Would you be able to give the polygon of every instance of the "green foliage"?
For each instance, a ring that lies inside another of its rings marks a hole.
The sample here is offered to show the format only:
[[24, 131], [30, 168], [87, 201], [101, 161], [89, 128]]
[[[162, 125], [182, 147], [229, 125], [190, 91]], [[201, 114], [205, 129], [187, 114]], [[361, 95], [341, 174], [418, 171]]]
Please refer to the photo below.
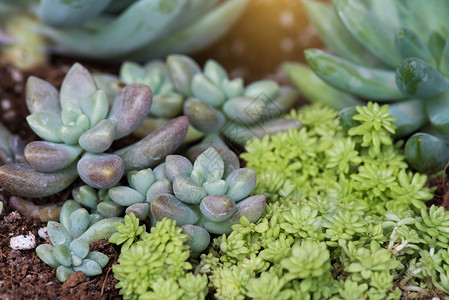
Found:
[[131, 246], [131, 244], [135, 242], [138, 237], [146, 231], [145, 225], [139, 226], [139, 219], [135, 217], [134, 213], [130, 213], [124, 217], [124, 223], [120, 222], [114, 223], [114, 226], [117, 231], [109, 238], [109, 242], [119, 245], [123, 243], [122, 248], [127, 249]]

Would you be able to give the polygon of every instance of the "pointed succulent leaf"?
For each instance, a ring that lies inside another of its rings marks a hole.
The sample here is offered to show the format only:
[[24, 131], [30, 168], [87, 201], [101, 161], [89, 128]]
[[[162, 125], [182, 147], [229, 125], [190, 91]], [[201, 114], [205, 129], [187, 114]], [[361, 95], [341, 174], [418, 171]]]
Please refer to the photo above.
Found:
[[56, 276], [59, 281], [64, 282], [75, 272], [70, 268], [69, 268], [62, 266], [58, 266], [56, 270]]
[[70, 69], [67, 73], [65, 77], [61, 86], [60, 95], [60, 103], [63, 110], [66, 104], [71, 104], [79, 107], [83, 110], [87, 104], [90, 100], [90, 97], [97, 89], [96, 85], [92, 76], [88, 70], [79, 63], [75, 63]]
[[189, 224], [182, 226], [182, 232], [188, 235], [189, 239], [184, 243], [189, 246], [191, 250], [191, 256], [196, 257], [208, 247], [210, 243], [210, 235], [204, 228], [197, 226]]
[[241, 200], [248, 196], [252, 192], [255, 187], [256, 183], [256, 173], [251, 169], [245, 168], [241, 168], [234, 171], [226, 178], [226, 182], [228, 186], [228, 191], [227, 189], [226, 195], [232, 198], [236, 202]]
[[122, 89], [118, 96], [115, 98], [108, 116], [108, 119], [115, 124], [115, 139], [118, 139], [127, 135], [136, 129], [141, 124], [148, 114], [152, 103], [152, 93], [150, 88], [143, 84], [131, 84]]
[[[144, 68], [138, 64], [134, 62], [128, 61], [124, 61], [126, 62], [123, 62], [120, 68], [119, 75], [120, 73], [120, 80], [124, 83], [128, 85], [131, 84], [136, 83], [143, 80], [145, 78], [146, 72]], [[154, 89], [151, 85], [150, 87], [153, 91], [154, 93]]]
[[102, 268], [106, 266], [109, 261], [109, 260], [108, 256], [100, 252], [94, 251], [93, 251], [89, 253], [86, 258], [94, 261]]
[[194, 224], [198, 221], [198, 217], [196, 213], [188, 206], [180, 201], [174, 196], [169, 194], [163, 194], [158, 196], [152, 201], [151, 206], [151, 212], [154, 217], [157, 221], [161, 221], [165, 217], [176, 221], [177, 226], [182, 226], [188, 224]]
[[110, 188], [117, 184], [124, 174], [124, 162], [119, 156], [112, 154], [97, 154], [85, 153], [79, 161], [77, 167], [78, 172], [82, 180], [87, 184], [95, 188], [104, 189]]
[[55, 246], [63, 244], [68, 247], [70, 244], [72, 240], [72, 238], [70, 234], [65, 227], [61, 224], [57, 222], [51, 221], [47, 222], [47, 227], [48, 235], [53, 246], [55, 247]]
[[58, 114], [60, 113], [59, 100], [59, 93], [56, 88], [46, 81], [33, 76], [30, 76], [27, 81], [26, 86], [26, 102], [28, 110], [31, 114], [45, 111], [52, 112]]
[[163, 164], [159, 164], [156, 168], [153, 169], [154, 176], [155, 174], [156, 180], [168, 179], [165, 173], [165, 163], [161, 163]]
[[108, 194], [112, 201], [119, 205], [124, 206], [128, 206], [141, 202], [145, 199], [144, 195], [141, 194], [137, 191], [129, 187], [123, 186], [116, 186], [118, 187], [113, 187], [108, 190]]
[[442, 94], [429, 99], [424, 99], [425, 106], [425, 110], [427, 113], [428, 118], [433, 127], [437, 132], [439, 134], [447, 140], [449, 137], [449, 91]]
[[221, 222], [229, 218], [234, 213], [236, 209], [236, 205], [235, 201], [231, 198], [227, 196], [223, 195], [211, 195], [206, 197], [202, 200], [200, 205], [200, 209], [203, 215], [209, 220], [213, 222]]
[[180, 155], [170, 155], [166, 157], [165, 164], [165, 173], [168, 180], [173, 181], [176, 176], [180, 175], [188, 177], [190, 176], [193, 169], [193, 166], [191, 162], [186, 158]]
[[193, 76], [191, 86], [193, 97], [198, 99], [205, 103], [214, 107], [218, 107], [222, 105], [226, 100], [226, 96], [218, 86], [202, 73], [198, 73]]
[[156, 131], [150, 134], [140, 141], [118, 152], [125, 163], [126, 171], [146, 168], [154, 166], [169, 154], [173, 153], [176, 148], [181, 144], [185, 137], [187, 132], [189, 122], [186, 116], [182, 116], [174, 119]]
[[98, 214], [99, 212], [102, 216], [107, 218], [120, 216], [123, 212], [124, 208], [121, 206], [117, 204], [112, 201], [103, 201], [98, 204], [97, 208]]
[[221, 195], [225, 194], [228, 188], [226, 181], [222, 180], [217, 180], [219, 181], [211, 182], [204, 182], [202, 186], [205, 191], [207, 195]]
[[223, 107], [223, 111], [228, 118], [239, 123], [252, 124], [261, 120], [266, 113], [267, 108], [265, 102], [260, 98], [241, 97], [237, 97], [229, 100], [225, 103]]
[[86, 209], [82, 208], [80, 208], [72, 213], [70, 216], [70, 226], [67, 228], [72, 237], [76, 238], [80, 236], [83, 232], [84, 233], [89, 226], [90, 221], [89, 216], [89, 214]]
[[142, 170], [129, 172], [127, 177], [130, 186], [141, 194], [146, 195], [148, 190], [152, 184], [156, 181], [156, 177], [151, 169], [144, 169]]
[[222, 222], [217, 222], [207, 221], [203, 224], [205, 229], [212, 233], [221, 234], [229, 234], [232, 230], [231, 226], [238, 223], [241, 217], [246, 217], [251, 223], [255, 223], [260, 217], [265, 210], [266, 200], [265, 196], [261, 195], [257, 195], [248, 198], [236, 204], [236, 210], [232, 216]]
[[78, 255], [73, 254], [72, 257], [72, 265], [73, 267], [77, 267], [81, 265], [83, 261], [82, 259], [77, 256]]
[[[25, 197], [31, 197], [35, 198], [40, 197], [45, 197], [56, 193], [64, 189], [72, 183], [78, 176], [75, 165], [72, 165], [64, 169], [50, 173], [39, 172], [33, 169], [27, 164], [9, 164], [0, 167], [0, 185], [10, 192], [18, 196]], [[45, 189], [41, 188], [45, 185]]]
[[91, 209], [96, 209], [97, 205], [97, 200], [99, 200], [95, 189], [87, 185], [82, 185], [84, 186], [77, 187], [72, 190], [72, 196], [75, 200], [77, 202], [82, 205]]
[[193, 126], [197, 129], [204, 132], [216, 132], [225, 125], [225, 118], [223, 114], [218, 110], [211, 106], [197, 99], [193, 98], [189, 98], [184, 102], [183, 113], [188, 117], [191, 124]]
[[47, 141], [54, 142], [61, 142], [62, 140], [60, 136], [60, 128], [62, 125], [61, 120], [59, 115], [53, 112], [46, 111], [44, 112], [40, 112], [34, 113], [26, 117], [27, 122], [33, 131], [41, 138]]
[[208, 60], [207, 60], [204, 66], [204, 75], [210, 80], [214, 83], [219, 86], [222, 82], [224, 80], [229, 78], [227, 71], [217, 62], [214, 60], [210, 59]]
[[403, 60], [396, 70], [396, 83], [403, 94], [409, 97], [424, 98], [432, 97], [440, 94], [446, 91], [449, 86], [449, 80], [441, 75], [439, 72], [430, 65], [423, 61], [415, 58], [408, 58]]
[[[293, 62], [284, 64], [284, 68], [290, 80], [308, 100], [314, 103], [322, 103], [338, 110], [349, 106], [362, 105], [362, 102], [353, 97], [349, 94], [340, 91], [327, 84], [322, 80], [308, 67], [300, 63], [294, 63]], [[316, 1], [308, 1], [306, 2], [317, 3]]]
[[413, 57], [424, 61], [435, 67], [436, 66], [436, 62], [431, 52], [425, 44], [419, 37], [418, 35], [408, 28], [400, 28], [397, 32], [395, 38], [396, 48], [402, 59]]
[[274, 99], [279, 91], [279, 86], [275, 81], [271, 80], [261, 80], [253, 83], [252, 83], [245, 88], [244, 96], [246, 97], [263, 100], [265, 102], [269, 102]]
[[192, 174], [192, 178], [197, 184], [202, 185], [206, 181], [213, 182], [222, 179], [224, 171], [224, 162], [222, 158], [218, 152], [213, 148], [211, 147], [199, 155], [196, 159], [194, 163]]
[[125, 213], [127, 214], [125, 215], [130, 215], [132, 213], [141, 221], [147, 219], [150, 211], [150, 204], [148, 203], [137, 203], [127, 207]]
[[71, 256], [69, 248], [65, 245], [64, 244], [60, 244], [53, 247], [53, 256], [57, 262], [66, 267], [70, 267], [72, 264]]
[[98, 275], [102, 273], [102, 269], [99, 264], [95, 261], [90, 259], [84, 259], [81, 265], [73, 268], [75, 272], [76, 271], [81, 271], [87, 276], [94, 276]]
[[114, 217], [110, 218], [103, 219], [95, 223], [86, 230], [77, 240], [82, 240], [90, 244], [95, 241], [106, 238], [113, 234], [116, 230], [113, 225], [116, 222], [123, 222], [123, 218]]
[[86, 257], [89, 253], [89, 244], [85, 241], [77, 239], [76, 239], [72, 241], [69, 246], [69, 250], [79, 258], [82, 259], [86, 258]]
[[70, 145], [74, 145], [78, 144], [80, 136], [84, 133], [84, 129], [81, 128], [75, 125], [70, 125], [66, 126], [61, 126], [59, 135], [60, 135], [62, 141], [65, 143]]
[[80, 128], [84, 131], [88, 130], [90, 127], [90, 122], [87, 116], [83, 114], [76, 119], [75, 125]]
[[225, 94], [228, 99], [234, 98], [240, 96], [242, 96], [244, 92], [244, 82], [242, 78], [236, 78], [232, 80], [226, 79], [225, 78], [221, 84], [221, 87]]
[[436, 172], [441, 170], [445, 167], [449, 160], [449, 146], [444, 142], [436, 137], [426, 133], [416, 133], [407, 140], [405, 147], [405, 155], [409, 164], [414, 168], [422, 172]]
[[207, 196], [207, 195], [203, 188], [189, 178], [182, 175], [175, 176], [173, 183], [173, 191], [176, 197], [181, 201], [190, 204], [199, 204], [203, 198]]
[[60, 223], [67, 229], [71, 227], [71, 219], [70, 217], [76, 210], [81, 209], [81, 205], [75, 201], [70, 199], [66, 201], [65, 201], [62, 207], [61, 206], [60, 219]]
[[173, 118], [180, 115], [182, 113], [183, 103], [184, 99], [183, 99], [182, 95], [174, 93], [163, 94], [157, 95], [153, 97], [153, 103], [149, 112], [150, 116], [154, 116], [162, 118]]
[[194, 75], [201, 72], [201, 70], [197, 63], [192, 59], [186, 56], [182, 55], [169, 55], [167, 58], [167, 67], [171, 78], [176, 89], [176, 90], [180, 91], [183, 95], [190, 96], [192, 95], [191, 86], [191, 82]]
[[36, 247], [36, 253], [41, 260], [45, 263], [49, 265], [54, 268], [56, 268], [61, 265], [60, 264], [53, 256], [53, 246], [48, 244], [41, 244]]
[[430, 100], [416, 99], [412, 99], [404, 101], [390, 104], [388, 110], [390, 115], [396, 118], [396, 121], [394, 122], [397, 126], [395, 134], [393, 136], [396, 138], [404, 137], [409, 135], [416, 131], [427, 123], [428, 119], [426, 115], [425, 102]]
[[151, 185], [146, 194], [146, 201], [150, 203], [158, 196], [162, 194], [172, 194], [173, 192], [172, 188], [172, 184], [168, 179], [164, 178], [157, 181], [153, 184]]
[[89, 108], [83, 113], [89, 118], [91, 128], [101, 121], [105, 119], [108, 113], [109, 109], [109, 103], [107, 94], [102, 90], [98, 90], [91, 96], [91, 100], [89, 104]]
[[111, 146], [113, 141], [115, 137], [115, 133], [114, 124], [109, 120], [105, 119], [96, 124], [94, 127], [88, 130], [81, 135], [79, 139], [79, 145], [84, 149], [89, 152], [94, 153], [101, 153], [107, 150]]
[[64, 125], [71, 125], [73, 126], [76, 122], [76, 121], [83, 113], [81, 109], [81, 108], [74, 104], [70, 103], [66, 103], [62, 109], [61, 114], [61, 120]]
[[359, 66], [341, 58], [328, 54], [321, 50], [317, 49], [309, 49], [305, 51], [306, 60], [313, 71], [323, 80], [334, 87], [361, 97], [381, 101], [389, 100], [390, 101], [402, 99], [405, 97], [395, 84], [395, 73], [390, 71]]
[[392, 67], [396, 67], [400, 63], [400, 58], [394, 46], [394, 34], [393, 30], [372, 12], [368, 10], [360, 1], [340, 0], [333, 0], [334, 6], [340, 19], [350, 33], [373, 54], [376, 56], [386, 64]]
[[24, 150], [24, 155], [26, 160], [30, 167], [38, 171], [47, 172], [51, 172], [63, 169], [71, 165], [83, 150], [78, 146], [74, 146], [41, 141], [35, 141], [28, 143]]

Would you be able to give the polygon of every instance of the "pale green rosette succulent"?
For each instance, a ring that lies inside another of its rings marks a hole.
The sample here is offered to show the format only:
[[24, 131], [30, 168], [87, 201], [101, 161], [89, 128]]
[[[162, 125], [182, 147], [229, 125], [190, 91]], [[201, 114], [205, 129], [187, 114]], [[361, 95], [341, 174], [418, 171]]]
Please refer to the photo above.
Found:
[[56, 268], [56, 276], [60, 281], [64, 282], [76, 271], [81, 271], [88, 276], [94, 276], [102, 273], [102, 268], [107, 264], [109, 260], [107, 256], [99, 252], [89, 251], [89, 245], [93, 242], [111, 236], [116, 230], [113, 224], [116, 222], [122, 222], [123, 218], [109, 218], [101, 220], [95, 215], [91, 215], [76, 202], [72, 200], [68, 200], [64, 204], [61, 210], [60, 219], [60, 223], [52, 221], [48, 222], [47, 229], [51, 244], [44, 244], [40, 245], [36, 248], [36, 252], [40, 259], [50, 266]]
[[154, 169], [145, 169], [138, 171], [133, 171], [128, 174], [129, 186], [117, 186], [109, 189], [108, 193], [111, 200], [121, 206], [126, 207], [126, 214], [135, 213], [133, 214], [142, 221], [149, 217], [153, 224], [161, 220], [165, 217], [176, 220], [176, 224], [183, 227], [183, 232], [192, 237], [190, 245], [193, 253], [198, 254], [209, 245], [210, 237], [208, 232], [218, 234], [230, 233], [232, 225], [237, 224], [241, 217], [245, 217], [251, 222], [256, 222], [264, 212], [266, 200], [264, 195], [248, 197], [254, 189], [256, 182], [256, 174], [252, 169], [240, 168], [237, 157], [228, 155], [226, 162], [214, 148], [210, 148], [198, 156], [193, 165], [187, 158], [177, 155], [171, 155], [166, 158], [165, 162]]
[[110, 106], [105, 92], [97, 87], [91, 74], [79, 64], [75, 64], [68, 72], [62, 84], [60, 94], [50, 83], [34, 77], [28, 79], [26, 91], [26, 101], [31, 114], [26, 119], [31, 128], [43, 141], [33, 141], [26, 146], [24, 155], [28, 164], [9, 164], [0, 168], [0, 184], [16, 195], [30, 197], [41, 197], [53, 194], [65, 188], [79, 176], [89, 185], [96, 188], [105, 189], [116, 185], [125, 172], [155, 165], [168, 154], [173, 152], [183, 141], [188, 127], [187, 117], [178, 117], [136, 143], [112, 153], [107, 153], [113, 141], [122, 138], [135, 130], [146, 117], [151, 106], [152, 96], [150, 88], [143, 84], [132, 84], [122, 89]]

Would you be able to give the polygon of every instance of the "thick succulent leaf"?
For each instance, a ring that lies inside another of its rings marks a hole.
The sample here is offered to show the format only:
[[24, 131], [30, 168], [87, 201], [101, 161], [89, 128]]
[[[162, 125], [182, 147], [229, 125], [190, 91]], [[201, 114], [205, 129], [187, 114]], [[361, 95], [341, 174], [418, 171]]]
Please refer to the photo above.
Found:
[[444, 46], [443, 51], [441, 55], [439, 67], [440, 72], [446, 76], [449, 77], [449, 38], [447, 38], [447, 39]]
[[379, 66], [380, 63], [376, 57], [366, 50], [364, 46], [357, 41], [341, 22], [334, 9], [320, 2], [312, 0], [301, 0], [306, 10], [308, 18], [317, 30], [320, 37], [331, 50], [340, 56], [356, 64], [368, 66]]
[[[356, 106], [351, 106], [345, 108], [340, 111], [338, 116], [340, 125], [342, 126], [345, 131], [347, 131], [352, 128], [360, 125], [360, 123], [358, 120], [354, 120], [353, 117], [358, 114], [358, 112], [356, 108]], [[401, 103], [403, 102], [398, 102]]]
[[68, 1], [62, 0], [41, 0], [37, 8], [37, 16], [46, 24], [60, 28], [67, 27], [77, 26], [100, 14], [109, 4], [112, 0], [99, 0], [95, 1], [85, 0]]
[[237, 97], [227, 101], [223, 107], [223, 111], [229, 119], [235, 122], [246, 124], [253, 124], [263, 119], [266, 114], [267, 106], [265, 102], [261, 99], [257, 99], [246, 97]]
[[59, 134], [63, 142], [70, 145], [74, 145], [78, 144], [79, 140], [79, 139], [84, 132], [84, 129], [81, 128], [75, 125], [70, 125], [68, 126], [61, 126]]
[[185, 203], [192, 204], [199, 204], [203, 198], [207, 196], [207, 195], [203, 188], [189, 178], [182, 175], [175, 176], [173, 183], [173, 191], [176, 197], [181, 201]]
[[87, 276], [94, 276], [98, 275], [102, 273], [102, 269], [100, 265], [95, 261], [90, 259], [84, 259], [81, 265], [77, 267], [73, 267], [74, 271], [81, 271]]
[[[163, 57], [172, 53], [193, 53], [210, 45], [216, 41], [225, 34], [240, 16], [243, 12], [250, 0], [228, 0], [198, 19], [197, 21], [183, 29], [178, 31], [159, 41], [149, 44], [126, 56], [137, 61], [143, 61], [158, 57]], [[190, 94], [183, 91], [183, 94], [191, 96]]]
[[72, 241], [72, 238], [70, 234], [65, 227], [61, 224], [57, 222], [51, 221], [50, 220], [47, 224], [47, 229], [48, 235], [53, 246], [57, 246], [62, 244], [68, 247]]
[[53, 251], [53, 256], [55, 260], [63, 266], [68, 267], [72, 266], [72, 261], [70, 251], [68, 247], [64, 244], [59, 244], [54, 246]]
[[53, 246], [48, 244], [41, 244], [36, 247], [36, 253], [41, 260], [45, 263], [49, 265], [54, 268], [56, 268], [60, 266], [59, 262], [55, 260], [52, 254], [53, 250]]
[[38, 112], [46, 111], [53, 112], [57, 114], [61, 113], [60, 112], [59, 99], [59, 91], [48, 82], [33, 76], [30, 76], [27, 81], [26, 86], [26, 102], [28, 109], [31, 114]]
[[118, 187], [113, 187], [108, 190], [108, 194], [112, 201], [119, 205], [124, 206], [128, 206], [144, 201], [146, 197], [137, 191], [129, 187], [123, 186], [116, 186]]
[[403, 60], [396, 70], [396, 84], [403, 94], [409, 97], [422, 98], [429, 98], [440, 94], [446, 91], [449, 86], [449, 80], [443, 76], [435, 69], [430, 65], [423, 61], [415, 58], [408, 58]]
[[201, 72], [201, 70], [197, 63], [191, 58], [184, 55], [168, 55], [166, 62], [169, 74], [176, 90], [180, 91], [183, 95], [192, 96], [191, 86], [192, 79], [194, 75]]
[[236, 208], [236, 203], [231, 197], [223, 195], [211, 195], [206, 197], [202, 200], [200, 205], [200, 209], [205, 218], [213, 222], [221, 222], [229, 218], [235, 212]]
[[420, 128], [427, 123], [428, 119], [425, 110], [425, 100], [419, 99], [413, 99], [395, 103], [390, 105], [388, 110], [391, 116], [395, 117], [397, 120], [394, 122], [397, 126], [394, 136], [395, 138], [399, 138], [407, 136], [416, 131]]
[[187, 117], [181, 116], [171, 121], [159, 129], [138, 142], [128, 147], [117, 152], [122, 158], [125, 163], [125, 167], [127, 171], [132, 170], [153, 167], [169, 154], [173, 153], [176, 148], [181, 144], [185, 137], [187, 132], [189, 122]]
[[157, 118], [153, 117], [151, 118], [146, 118], [141, 124], [132, 134], [132, 135], [137, 137], [139, 138], [143, 138], [155, 131], [169, 122], [169, 120], [165, 118]]
[[97, 222], [88, 228], [77, 240], [82, 240], [90, 244], [95, 241], [106, 238], [109, 238], [116, 230], [113, 224], [116, 222], [123, 222], [122, 218], [115, 217], [103, 219]]
[[60, 216], [60, 223], [66, 228], [70, 228], [71, 226], [71, 221], [70, 217], [72, 213], [81, 208], [80, 204], [75, 201], [70, 199], [70, 200], [65, 201], [61, 209]]
[[210, 235], [204, 228], [197, 226], [189, 224], [182, 226], [182, 232], [188, 235], [189, 239], [184, 243], [189, 246], [192, 252], [191, 256], [195, 257], [205, 250], [210, 244]]
[[193, 169], [193, 165], [192, 164], [188, 159], [183, 156], [179, 155], [170, 155], [166, 157], [165, 164], [165, 176], [172, 182], [177, 175], [181, 175], [186, 177], [190, 176]]
[[240, 96], [242, 96], [244, 92], [244, 82], [242, 78], [236, 78], [232, 80], [224, 79], [221, 83], [221, 87], [222, 89], [225, 93], [228, 99]]
[[208, 59], [210, 60], [207, 60], [204, 66], [204, 75], [210, 80], [217, 85], [220, 86], [223, 80], [228, 79], [229, 79], [229, 76], [226, 70], [219, 63], [212, 59]]
[[261, 81], [257, 81], [250, 84], [246, 87], [244, 92], [244, 96], [256, 99], [264, 100], [262, 101], [266, 102], [270, 102], [276, 97], [279, 92], [279, 86], [275, 81], [271, 80], [259, 80]]
[[87, 256], [87, 259], [90, 259], [98, 263], [101, 268], [105, 267], [109, 261], [109, 260], [108, 256], [100, 252], [95, 251], [91, 251]]
[[115, 139], [123, 137], [129, 134], [137, 128], [141, 124], [148, 114], [152, 103], [152, 93], [150, 88], [143, 84], [131, 84], [122, 89], [119, 95], [115, 99], [112, 105], [108, 118], [111, 121], [115, 124]]
[[198, 217], [194, 211], [190, 207], [178, 200], [175, 196], [168, 194], [162, 194], [157, 197], [152, 201], [151, 206], [151, 212], [155, 219], [159, 221], [166, 217], [176, 221], [177, 226], [182, 226], [188, 224], [194, 224], [198, 221]]
[[74, 162], [77, 157], [81, 154], [82, 150], [79, 146], [74, 146], [41, 141], [32, 141], [25, 147], [24, 154], [25, 158], [30, 167], [38, 171], [45, 172], [51, 172], [63, 169], [67, 167]]
[[431, 52], [422, 40], [420, 39], [418, 35], [408, 28], [400, 28], [397, 32], [395, 36], [395, 42], [397, 50], [401, 57], [403, 59], [411, 57], [417, 58], [424, 61], [433, 66], [436, 67], [436, 62]]
[[202, 185], [205, 181], [212, 182], [222, 179], [224, 171], [224, 162], [220, 154], [212, 147], [211, 147], [199, 155], [196, 159], [194, 163], [192, 174], [192, 178], [198, 185]]
[[130, 5], [136, 1], [138, 0], [127, 0], [113, 1], [115, 0], [111, 1], [104, 11], [108, 13], [115, 13], [119, 12], [123, 10]]
[[198, 99], [205, 103], [214, 107], [218, 107], [222, 105], [226, 101], [226, 97], [225, 93], [221, 90], [219, 86], [203, 74], [202, 73], [198, 73], [193, 76], [191, 84], [191, 90], [194, 98]]
[[439, 58], [442, 59], [443, 51], [445, 47], [446, 39], [444, 38], [436, 32], [432, 32], [430, 35], [429, 40], [428, 38], [427, 46], [435, 58]]
[[92, 94], [91, 99], [84, 107], [84, 113], [89, 119], [91, 128], [101, 121], [106, 118], [109, 110], [109, 102], [107, 94], [102, 90], [98, 90]]
[[303, 64], [299, 63], [290, 62], [284, 64], [284, 68], [290, 80], [308, 100], [314, 103], [322, 103], [338, 110], [342, 109], [349, 106], [361, 105], [363, 103], [350, 95], [332, 87], [319, 78], [310, 68]]
[[356, 65], [348, 61], [330, 54], [318, 49], [309, 49], [305, 51], [305, 55], [311, 69], [323, 80], [334, 87], [361, 97], [371, 99], [376, 99], [376, 101], [392, 101], [405, 98], [395, 83], [395, 72], [369, 68]]
[[90, 221], [89, 216], [89, 214], [86, 209], [82, 208], [80, 208], [72, 213], [69, 218], [70, 218], [70, 226], [67, 228], [73, 238], [76, 238], [80, 236], [89, 226]]
[[150, 204], [148, 203], [138, 203], [133, 205], [132, 205], [125, 209], [127, 210], [125, 211], [126, 215], [128, 215], [132, 213], [141, 221], [143, 221], [148, 218], [148, 217], [150, 210]]
[[369, 0], [369, 9], [375, 13], [383, 22], [393, 29], [400, 27], [400, 23], [399, 16], [397, 11], [396, 2], [398, 1], [384, 0]]
[[56, 270], [56, 276], [59, 281], [64, 282], [75, 272], [70, 268], [69, 268], [62, 266], [58, 266]]
[[333, 0], [333, 3], [340, 19], [343, 23], [348, 31], [374, 55], [387, 65], [394, 68], [399, 64], [401, 60], [395, 49], [394, 42], [394, 31], [378, 17], [372, 12], [368, 10], [360, 0]]
[[31, 198], [45, 197], [56, 193], [64, 189], [72, 183], [78, 176], [75, 165], [72, 165], [62, 170], [49, 173], [38, 172], [26, 164], [9, 164], [0, 167], [0, 185], [2, 186], [11, 193], [23, 197], [33, 197]]
[[117, 184], [124, 174], [124, 162], [119, 156], [112, 154], [97, 154], [85, 153], [78, 162], [77, 167], [78, 174], [85, 183], [95, 188], [104, 189], [110, 188]]
[[79, 139], [79, 144], [82, 148], [88, 152], [95, 153], [101, 153], [107, 150], [112, 144], [114, 140], [115, 136], [115, 132], [114, 123], [109, 120], [104, 119], [100, 122], [90, 129], [82, 134]]
[[241, 168], [234, 171], [226, 178], [226, 182], [228, 186], [228, 191], [227, 189], [226, 195], [230, 197], [237, 202], [243, 199], [248, 196], [252, 192], [255, 187], [256, 183], [256, 173], [251, 169], [245, 168]]
[[33, 131], [41, 138], [47, 141], [54, 142], [61, 142], [62, 140], [60, 136], [60, 127], [63, 126], [59, 115], [53, 112], [46, 111], [44, 112], [40, 112], [34, 113], [26, 117], [27, 122]]
[[152, 170], [157, 180], [167, 179], [165, 172], [165, 162], [160, 164]]
[[79, 116], [83, 115], [81, 108], [74, 104], [70, 103], [65, 103], [65, 104], [62, 109], [61, 114], [61, 120], [64, 125], [74, 125]]
[[150, 115], [162, 118], [172, 118], [177, 116], [181, 114], [184, 100], [182, 95], [175, 93], [169, 93], [157, 95], [153, 97], [153, 103], [150, 111]]
[[111, 201], [103, 201], [98, 204], [97, 208], [97, 212], [101, 215], [106, 218], [112, 217], [116, 217], [122, 215], [124, 208], [121, 206]]
[[229, 234], [232, 230], [231, 226], [235, 224], [239, 223], [240, 218], [244, 216], [252, 223], [256, 223], [261, 216], [265, 209], [266, 201], [265, 196], [261, 195], [257, 195], [248, 198], [240, 202], [236, 206], [236, 210], [232, 216], [222, 222], [217, 222], [207, 221], [203, 224], [205, 229], [212, 233], [219, 234]]
[[122, 86], [117, 75], [110, 74], [104, 73], [95, 73], [97, 74], [93, 74], [94, 80], [99, 90], [105, 91], [108, 97], [111, 102], [119, 93], [122, 88]]
[[150, 203], [158, 196], [162, 194], [172, 194], [173, 192], [172, 188], [172, 184], [169, 180], [165, 178], [161, 178], [153, 184], [151, 185], [146, 194], [146, 201]]
[[[211, 182], [204, 182], [202, 186], [207, 195], [224, 195], [226, 192], [228, 188], [226, 181], [222, 180], [217, 180], [219, 181]], [[225, 165], [225, 169], [226, 171], [226, 167]]]
[[197, 99], [193, 98], [188, 98], [184, 103], [183, 111], [185, 116], [189, 117], [190, 124], [200, 131], [207, 132], [216, 132], [225, 125], [225, 118], [223, 114], [218, 110], [211, 106]]
[[416, 133], [408, 139], [405, 146], [405, 155], [409, 164], [418, 171], [433, 173], [443, 170], [449, 161], [449, 146], [443, 141], [436, 137], [426, 133]]
[[69, 246], [70, 251], [71, 251], [77, 256], [81, 259], [84, 259], [89, 253], [89, 244], [85, 241], [77, 239], [71, 242]]
[[68, 103], [80, 107], [83, 111], [87, 111], [87, 109], [84, 109], [88, 104], [91, 99], [90, 97], [97, 89], [95, 82], [90, 72], [79, 63], [75, 63], [70, 69], [67, 73], [63, 81], [61, 86], [60, 97], [61, 108], [64, 109], [65, 104]]
[[147, 195], [146, 194], [150, 186], [156, 181], [156, 177], [151, 169], [144, 169], [142, 170], [129, 172], [127, 176], [129, 185], [138, 192], [143, 195]]
[[[135, 83], [145, 83], [143, 81], [145, 77], [147, 72], [146, 71], [142, 66], [134, 62], [128, 61], [124, 61], [126, 62], [123, 62], [120, 68], [119, 75], [120, 73], [120, 80], [127, 85]], [[150, 87], [154, 93], [155, 92], [153, 87], [151, 85]]]
[[429, 99], [425, 99], [425, 106], [429, 120], [433, 127], [440, 135], [446, 139], [449, 139], [449, 91], [438, 96]]
[[84, 186], [77, 187], [72, 190], [72, 196], [75, 200], [77, 202], [85, 207], [87, 207], [91, 209], [96, 209], [98, 197], [95, 189], [87, 185], [82, 185]]

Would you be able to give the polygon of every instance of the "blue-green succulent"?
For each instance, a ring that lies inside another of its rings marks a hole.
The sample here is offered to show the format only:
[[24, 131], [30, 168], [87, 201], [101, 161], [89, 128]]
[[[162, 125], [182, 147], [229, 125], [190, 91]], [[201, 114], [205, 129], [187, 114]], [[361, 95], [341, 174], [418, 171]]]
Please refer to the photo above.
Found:
[[105, 92], [99, 89], [90, 73], [81, 64], [74, 64], [63, 80], [60, 93], [48, 82], [34, 77], [28, 78], [26, 90], [26, 102], [31, 115], [27, 116], [27, 121], [32, 130], [45, 141], [33, 141], [25, 146], [24, 155], [27, 163], [5, 165], [0, 170], [0, 184], [16, 195], [32, 197], [40, 197], [53, 194], [65, 188], [79, 176], [90, 186], [106, 189], [117, 184], [124, 174], [130, 170], [153, 166], [179, 146], [185, 137], [188, 126], [187, 117], [178, 117], [134, 144], [112, 153], [106, 153], [114, 141], [131, 133], [145, 119], [152, 104], [152, 94], [150, 88], [143, 84], [131, 84], [122, 89], [110, 106]]
[[89, 246], [92, 242], [102, 239], [107, 238], [116, 231], [114, 223], [124, 220], [120, 218], [108, 218], [100, 220], [97, 215], [91, 215], [76, 202], [72, 200], [68, 200], [64, 204], [61, 210], [60, 217], [60, 222], [50, 221], [47, 225], [47, 229], [51, 244], [44, 244], [40, 245], [36, 248], [36, 252], [40, 259], [50, 266], [56, 268], [56, 276], [60, 281], [64, 282], [76, 271], [81, 271], [88, 276], [94, 276], [102, 273], [102, 268], [108, 263], [109, 259], [106, 255], [99, 252], [90, 251]]

